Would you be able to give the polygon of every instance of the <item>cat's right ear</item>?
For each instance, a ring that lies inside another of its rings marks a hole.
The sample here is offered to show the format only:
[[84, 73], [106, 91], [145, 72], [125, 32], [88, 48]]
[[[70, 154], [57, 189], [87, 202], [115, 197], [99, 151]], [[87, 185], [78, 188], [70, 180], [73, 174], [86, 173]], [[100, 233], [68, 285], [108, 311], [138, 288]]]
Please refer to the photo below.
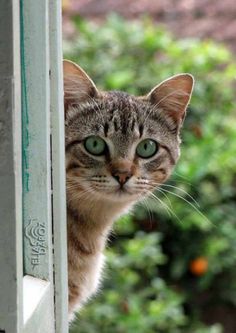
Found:
[[187, 107], [191, 98], [194, 82], [193, 76], [187, 73], [183, 73], [174, 76], [164, 81], [152, 89], [148, 96], [147, 96], [149, 100], [155, 107], [160, 109], [164, 113], [167, 118], [171, 120], [172, 126], [179, 129], [181, 126], [184, 119]]
[[85, 72], [81, 67], [69, 60], [64, 60], [63, 63], [64, 87], [64, 102], [65, 112], [67, 112], [69, 106], [78, 104], [87, 100], [94, 98], [98, 95], [98, 91], [94, 83]]

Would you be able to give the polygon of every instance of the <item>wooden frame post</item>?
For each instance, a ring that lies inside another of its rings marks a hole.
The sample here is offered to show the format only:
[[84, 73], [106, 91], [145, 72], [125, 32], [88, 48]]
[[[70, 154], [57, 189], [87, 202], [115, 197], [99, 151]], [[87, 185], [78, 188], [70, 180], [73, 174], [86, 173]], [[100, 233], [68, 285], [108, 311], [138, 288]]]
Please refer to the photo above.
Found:
[[67, 245], [65, 183], [64, 115], [63, 100], [61, 10], [61, 1], [47, 0], [42, 1], [28, 0], [1, 0], [0, 5], [0, 160], [0, 326], [0, 333], [68, 333], [67, 256]]
[[1, 158], [0, 165], [0, 332], [11, 333], [21, 333], [21, 329], [23, 320], [22, 307], [22, 205], [21, 201], [22, 197], [21, 178], [21, 93], [20, 84], [21, 80], [20, 73], [20, 41], [19, 4], [17, 0], [1, 0], [0, 5], [0, 154]]

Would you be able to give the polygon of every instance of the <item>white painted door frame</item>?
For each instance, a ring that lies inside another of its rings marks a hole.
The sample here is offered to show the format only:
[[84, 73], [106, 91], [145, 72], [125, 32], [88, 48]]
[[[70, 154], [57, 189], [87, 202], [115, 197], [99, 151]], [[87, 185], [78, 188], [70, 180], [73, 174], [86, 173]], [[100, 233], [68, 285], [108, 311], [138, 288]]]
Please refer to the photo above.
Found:
[[0, 291], [0, 333], [68, 333], [67, 314], [67, 267], [65, 181], [64, 124], [62, 66], [61, 2], [52, 0], [1, 0], [0, 5], [0, 151], [1, 155], [0, 170]]

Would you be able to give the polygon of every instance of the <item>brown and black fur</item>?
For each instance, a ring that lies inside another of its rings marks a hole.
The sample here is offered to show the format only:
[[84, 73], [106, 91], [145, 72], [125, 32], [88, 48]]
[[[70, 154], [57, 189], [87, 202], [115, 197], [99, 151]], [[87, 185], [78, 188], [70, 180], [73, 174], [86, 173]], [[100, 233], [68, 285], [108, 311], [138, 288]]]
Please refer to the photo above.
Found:
[[[69, 305], [70, 318], [98, 288], [104, 261], [103, 253], [108, 235], [115, 220], [135, 203], [150, 194], [157, 186], [162, 184], [170, 175], [179, 157], [179, 150], [180, 142], [179, 133], [191, 95], [193, 84], [193, 77], [188, 74], [181, 74], [171, 78], [158, 85], [147, 96], [135, 97], [120, 91], [101, 92], [82, 69], [72, 62], [64, 61], [65, 120], [67, 192], [68, 244]], [[102, 156], [93, 156], [84, 149], [84, 141], [91, 135], [101, 137], [106, 143], [106, 148]], [[145, 139], [151, 139], [158, 143], [158, 149], [155, 155], [150, 158], [142, 159], [136, 154], [136, 146]]]

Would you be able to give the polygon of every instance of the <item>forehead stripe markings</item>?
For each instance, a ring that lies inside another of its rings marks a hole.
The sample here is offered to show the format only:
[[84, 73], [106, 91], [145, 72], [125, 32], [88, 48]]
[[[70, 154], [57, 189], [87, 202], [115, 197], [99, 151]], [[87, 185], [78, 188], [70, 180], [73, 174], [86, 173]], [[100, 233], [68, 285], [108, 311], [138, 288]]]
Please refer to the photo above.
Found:
[[109, 124], [107, 121], [104, 125], [104, 134], [106, 138], [108, 133], [109, 128]]

